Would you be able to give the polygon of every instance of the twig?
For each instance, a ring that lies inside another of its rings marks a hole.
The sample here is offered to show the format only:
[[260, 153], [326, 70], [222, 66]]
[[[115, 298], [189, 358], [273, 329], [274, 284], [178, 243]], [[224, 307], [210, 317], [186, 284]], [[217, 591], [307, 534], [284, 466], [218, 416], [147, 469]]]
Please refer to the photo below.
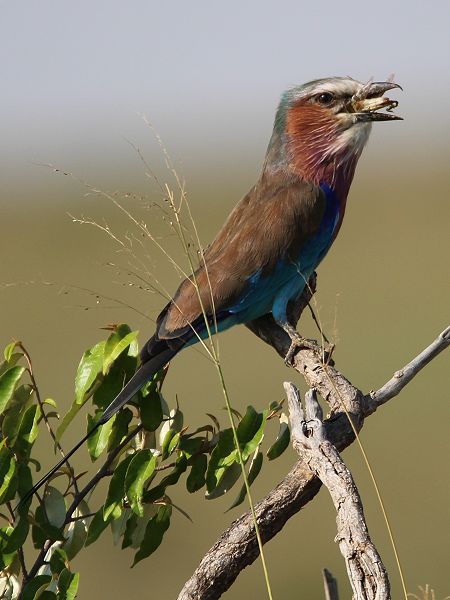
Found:
[[91, 512], [91, 513], [82, 514], [75, 517], [71, 517], [69, 521], [70, 522], [75, 522], [79, 520], [83, 520], [92, 517], [93, 517], [97, 514], [95, 512]]
[[424, 350], [410, 362], [401, 369], [395, 372], [393, 377], [377, 391], [371, 393], [366, 397], [367, 405], [366, 414], [370, 414], [383, 404], [400, 393], [400, 392], [426, 365], [450, 345], [450, 325]]
[[108, 457], [103, 465], [95, 475], [75, 497], [66, 514], [65, 524], [67, 524], [72, 516], [73, 513], [84, 498], [97, 483], [105, 476], [109, 473], [108, 469], [117, 456], [127, 445], [143, 428], [143, 424], [141, 423], [132, 430], [114, 450], [109, 453]]
[[[112, 473], [108, 469], [114, 460], [121, 451], [144, 426], [140, 423], [136, 428], [132, 430], [114, 450], [110, 452], [104, 464], [86, 485], [83, 489], [76, 493], [73, 501], [67, 511], [63, 527], [72, 521], [72, 516], [75, 511], [81, 502], [94, 486], [104, 477]], [[43, 547], [40, 552], [24, 583], [24, 585], [29, 581], [36, 576], [37, 572], [44, 563], [46, 554], [53, 540], [46, 540]]]
[[155, 472], [158, 472], [166, 470], [170, 468], [173, 468], [176, 464], [176, 462], [172, 462], [165, 465], [159, 466], [154, 469]]
[[[22, 571], [22, 576], [24, 580], [27, 576], [28, 576], [26, 567], [24, 554], [23, 547], [18, 548], [18, 555]], [[10, 502], [7, 502], [6, 504], [12, 520], [11, 523], [14, 523], [15, 517], [13, 509]]]
[[[63, 458], [65, 458], [65, 454], [61, 445], [55, 434], [47, 416], [34, 375], [32, 364], [31, 357], [27, 350], [21, 342], [17, 342], [17, 346], [22, 350], [28, 366], [27, 372], [28, 371], [33, 388], [35, 392], [37, 401], [39, 405], [41, 412], [43, 418], [50, 435]], [[69, 470], [74, 488], [76, 494], [78, 492], [77, 481], [74, 470], [69, 461], [70, 460], [66, 460], [66, 464]]]
[[331, 572], [325, 568], [323, 571], [323, 577], [325, 596], [325, 600], [339, 600], [337, 581], [333, 576]]
[[329, 491], [337, 512], [337, 538], [341, 552], [345, 560], [354, 600], [390, 600], [390, 586], [386, 570], [368, 532], [360, 496], [351, 474], [333, 445], [328, 441], [322, 419], [322, 411], [318, 402], [315, 390], [309, 390], [305, 397], [305, 414], [301, 406], [298, 389], [290, 382], [283, 385], [287, 394], [294, 450], [305, 459], [309, 467], [319, 478]]

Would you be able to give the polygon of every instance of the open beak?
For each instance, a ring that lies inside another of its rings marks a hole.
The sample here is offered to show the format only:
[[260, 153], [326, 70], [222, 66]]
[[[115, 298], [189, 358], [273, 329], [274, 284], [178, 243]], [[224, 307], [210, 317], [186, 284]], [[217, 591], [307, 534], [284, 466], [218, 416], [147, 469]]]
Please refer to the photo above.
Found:
[[[353, 112], [357, 122], [389, 121], [390, 120], [402, 120], [402, 117], [396, 115], [390, 112], [398, 106], [398, 102], [383, 96], [386, 91], [397, 88], [402, 89], [400, 85], [392, 82], [373, 82], [366, 85], [351, 98], [349, 108], [350, 112]], [[385, 108], [387, 112], [377, 112]]]

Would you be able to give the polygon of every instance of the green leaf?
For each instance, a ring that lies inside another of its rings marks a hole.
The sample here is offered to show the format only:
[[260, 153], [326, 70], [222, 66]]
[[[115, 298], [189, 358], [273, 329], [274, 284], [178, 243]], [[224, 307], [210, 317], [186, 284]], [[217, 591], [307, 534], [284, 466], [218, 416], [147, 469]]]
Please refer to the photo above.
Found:
[[0, 363], [0, 377], [8, 370], [12, 367], [16, 365], [23, 356], [23, 353], [14, 353], [10, 358], [9, 362], [5, 360]]
[[289, 445], [290, 441], [290, 431], [288, 423], [288, 418], [283, 412], [280, 417], [280, 426], [278, 435], [276, 441], [272, 445], [267, 451], [266, 454], [269, 460], [273, 460], [279, 457], [286, 449]]
[[163, 414], [160, 393], [155, 389], [146, 396], [140, 398], [139, 403], [140, 416], [142, 424], [147, 431], [155, 431], [160, 425], [163, 419]]
[[237, 435], [241, 448], [242, 457], [245, 462], [260, 444], [263, 437], [268, 411], [261, 413], [257, 412], [252, 406], [248, 406], [246, 413], [237, 428]]
[[133, 566], [135, 566], [138, 562], [152, 554], [157, 549], [161, 543], [164, 535], [170, 525], [170, 519], [172, 511], [171, 505], [164, 505], [159, 507], [157, 514], [148, 522], [142, 542], [139, 549], [134, 558]]
[[267, 420], [268, 411], [266, 410], [258, 415], [260, 416], [258, 428], [253, 433], [251, 439], [249, 439], [245, 445], [241, 449], [242, 459], [245, 463], [260, 444], [264, 436], [264, 430], [266, 426]]
[[44, 492], [44, 507], [47, 519], [49, 524], [57, 528], [61, 528], [64, 523], [66, 515], [66, 506], [64, 497], [59, 490], [51, 486], [47, 486]]
[[[88, 450], [92, 461], [95, 461], [102, 453], [106, 448], [108, 444], [108, 440], [112, 430], [115, 419], [115, 417], [112, 418], [102, 425], [88, 438], [87, 443]], [[87, 432], [91, 431], [103, 414], [100, 410], [95, 416], [87, 415]]]
[[6, 543], [8, 542], [9, 538], [10, 535], [13, 530], [12, 526], [9, 525], [0, 529], [0, 548], [3, 548]]
[[66, 540], [63, 547], [67, 555], [69, 561], [73, 559], [79, 552], [83, 547], [85, 543], [87, 535], [87, 529], [85, 524], [82, 519], [78, 519], [78, 520], [71, 522], [68, 527]]
[[179, 438], [179, 433], [175, 429], [169, 428], [166, 433], [163, 439], [161, 446], [161, 456], [163, 461], [170, 455], [169, 449], [171, 445], [173, 439], [176, 438], [176, 443]]
[[174, 451], [177, 447], [180, 439], [180, 432], [177, 432], [171, 439], [167, 449], [167, 455], [170, 456]]
[[13, 454], [7, 447], [2, 447], [0, 450], [0, 504], [13, 499], [17, 489], [16, 467], [17, 464]]
[[85, 402], [87, 401], [88, 397], [86, 396], [83, 404], [79, 404], [74, 400], [73, 404], [69, 410], [64, 416], [61, 422], [56, 431], [56, 440], [59, 441], [67, 428], [71, 422], [80, 410]]
[[86, 394], [90, 389], [102, 367], [103, 359], [103, 355], [105, 347], [105, 342], [101, 341], [89, 349], [85, 351], [78, 367], [75, 379], [75, 400], [76, 404], [83, 404]]
[[79, 573], [71, 573], [67, 568], [62, 570], [59, 576], [58, 581], [58, 600], [74, 600], [76, 596], [78, 590], [79, 580]]
[[240, 465], [238, 462], [234, 462], [233, 464], [226, 469], [218, 484], [211, 491], [207, 491], [205, 495], [205, 499], [212, 500], [222, 496], [230, 490], [236, 483], [242, 475], [242, 470]]
[[[178, 409], [172, 409], [170, 412], [170, 418], [164, 422], [160, 430], [159, 435], [159, 443], [162, 448], [166, 444], [170, 443], [170, 440], [176, 432], [180, 432], [183, 427], [183, 413]], [[169, 430], [171, 430], [175, 433], [168, 437]], [[169, 442], [166, 441], [169, 440]]]
[[205, 485], [205, 478], [207, 467], [207, 456], [204, 454], [200, 454], [195, 456], [191, 459], [192, 463], [191, 470], [187, 478], [186, 484], [187, 490], [191, 493], [195, 492], [200, 489]]
[[13, 341], [5, 347], [4, 352], [4, 357], [6, 362], [10, 362], [12, 355], [17, 344], [17, 342], [15, 341]]
[[118, 326], [114, 332], [109, 337], [105, 345], [104, 349], [102, 370], [105, 375], [112, 364], [120, 355], [123, 352], [135, 341], [138, 335], [139, 331], [131, 331], [128, 325], [123, 324]]
[[43, 506], [39, 505], [36, 509], [34, 516], [32, 519], [33, 526], [32, 527], [32, 536], [34, 547], [37, 549], [41, 549], [47, 539], [53, 541], [64, 541], [65, 539], [62, 530], [50, 524], [47, 519]]
[[193, 437], [182, 435], [179, 441], [178, 445], [178, 449], [182, 451], [189, 457], [195, 454], [199, 453], [202, 447], [206, 441], [206, 437]]
[[17, 435], [14, 448], [16, 453], [22, 457], [28, 459], [33, 445], [38, 435], [38, 426], [41, 416], [41, 411], [39, 405], [33, 404], [27, 408], [21, 422]]
[[156, 466], [156, 459], [153, 455], [150, 449], [144, 449], [136, 453], [133, 457], [127, 469], [125, 480], [125, 492], [130, 503], [131, 508], [137, 515], [142, 517], [144, 513], [142, 503], [142, 495], [145, 482], [150, 478], [154, 471]]
[[55, 400], [51, 398], [46, 398], [43, 402], [43, 404], [46, 404], [55, 408], [57, 408], [57, 404]]
[[128, 455], [116, 468], [110, 482], [106, 501], [103, 510], [103, 519], [107, 521], [110, 516], [114, 519], [118, 518], [122, 512], [121, 505], [125, 495], [124, 488], [125, 478], [128, 467], [134, 455]]
[[21, 595], [21, 600], [34, 600], [39, 598], [40, 594], [45, 590], [52, 579], [50, 575], [36, 575], [25, 587]]
[[184, 421], [184, 416], [182, 411], [178, 408], [176, 409], [171, 411], [170, 414], [170, 427], [179, 432], [182, 430]]
[[112, 521], [110, 525], [112, 534], [113, 542], [114, 545], [117, 545], [124, 534], [126, 530], [126, 525], [129, 518], [132, 513], [131, 509], [127, 507], [122, 512], [118, 518]]
[[219, 440], [211, 455], [206, 476], [207, 491], [210, 493], [217, 486], [224, 475], [226, 470], [234, 463], [238, 461], [237, 454], [234, 443], [234, 436], [231, 427], [220, 432], [219, 436]]
[[100, 409], [104, 410], [117, 395], [121, 390], [126, 382], [133, 376], [137, 368], [137, 358], [129, 356], [123, 353], [111, 366], [107, 374], [98, 377], [93, 396], [93, 403]]
[[[122, 549], [132, 546], [135, 531], [140, 520], [141, 524], [144, 520], [144, 518], [139, 518], [134, 512], [128, 519], [127, 521], [122, 543]], [[142, 541], [140, 539], [139, 546]]]
[[68, 559], [66, 552], [63, 548], [58, 547], [54, 549], [50, 559], [50, 566], [52, 574], [60, 574], [62, 570], [67, 567]]
[[14, 528], [9, 534], [7, 540], [2, 541], [1, 545], [2, 547], [2, 554], [12, 554], [22, 546], [27, 538], [29, 529], [29, 523], [26, 515], [21, 515], [18, 522]]
[[144, 517], [138, 517], [134, 512], [128, 519], [126, 525], [126, 529], [123, 536], [122, 549], [129, 547], [136, 549], [139, 548], [144, 538], [146, 527], [150, 519], [156, 515], [158, 511], [158, 506], [153, 504], [146, 504], [144, 507]]
[[[19, 463], [18, 468], [18, 495], [21, 500], [28, 492], [31, 488], [33, 484], [31, 472], [30, 468], [27, 464], [23, 463]], [[32, 501], [32, 496], [26, 502], [21, 505], [18, 511], [20, 515], [24, 515], [27, 516], [29, 507]]]
[[116, 415], [114, 420], [113, 420], [111, 432], [108, 441], [107, 450], [110, 451], [117, 447], [123, 439], [128, 433], [128, 427], [133, 417], [133, 413], [129, 408], [125, 407]]
[[237, 436], [240, 443], [243, 444], [252, 438], [258, 429], [260, 424], [262, 415], [256, 411], [253, 407], [249, 405], [244, 416], [238, 425], [237, 430]]
[[16, 386], [25, 371], [25, 367], [13, 366], [3, 373], [0, 377], [0, 414], [3, 413], [12, 397]]
[[33, 458], [29, 457], [27, 461], [35, 466], [36, 472], [40, 472], [42, 467], [39, 461]]
[[182, 474], [186, 471], [188, 462], [185, 455], [181, 454], [177, 460], [174, 468], [169, 475], [165, 476], [157, 486], [149, 490], [144, 493], [143, 501], [144, 503], [153, 502], [162, 498], [165, 493], [166, 487], [177, 484]]
[[[1, 529], [0, 530], [0, 573], [1, 573], [12, 566], [17, 558], [17, 553], [16, 551], [9, 553], [1, 547], [8, 544], [9, 537], [13, 531], [13, 527], [6, 527]], [[1, 577], [0, 582], [1, 584]]]
[[25, 411], [31, 403], [34, 392], [31, 385], [26, 384], [20, 386], [16, 389], [5, 413], [2, 425], [2, 431], [3, 437], [8, 438], [8, 445], [13, 448]]
[[109, 356], [114, 349], [114, 348], [127, 334], [131, 333], [131, 329], [129, 325], [124, 323], [119, 324], [113, 324], [107, 329], [110, 329], [111, 333], [108, 338], [105, 345], [104, 357]]
[[[249, 486], [251, 485], [259, 474], [263, 463], [263, 453], [257, 449], [251, 461], [247, 478]], [[237, 497], [233, 503], [228, 510], [235, 508], [243, 502], [245, 498], [247, 493], [245, 484], [243, 485]]]
[[96, 513], [89, 524], [85, 546], [88, 546], [96, 541], [100, 536], [102, 532], [106, 529], [108, 525], [112, 520], [112, 514], [105, 520], [103, 517], [103, 506]]

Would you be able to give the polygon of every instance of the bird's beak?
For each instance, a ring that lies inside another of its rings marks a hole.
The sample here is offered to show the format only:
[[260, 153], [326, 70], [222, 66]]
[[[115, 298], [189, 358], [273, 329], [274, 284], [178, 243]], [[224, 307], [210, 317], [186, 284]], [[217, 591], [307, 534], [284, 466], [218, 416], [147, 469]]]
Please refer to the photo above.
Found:
[[[400, 85], [392, 82], [371, 82], [362, 87], [351, 99], [349, 105], [349, 111], [353, 113], [357, 122], [389, 121], [390, 120], [402, 120], [402, 117], [396, 115], [390, 112], [398, 106], [398, 102], [382, 96], [386, 91], [397, 88], [402, 89]], [[382, 109], [387, 109], [387, 112], [376, 112]]]

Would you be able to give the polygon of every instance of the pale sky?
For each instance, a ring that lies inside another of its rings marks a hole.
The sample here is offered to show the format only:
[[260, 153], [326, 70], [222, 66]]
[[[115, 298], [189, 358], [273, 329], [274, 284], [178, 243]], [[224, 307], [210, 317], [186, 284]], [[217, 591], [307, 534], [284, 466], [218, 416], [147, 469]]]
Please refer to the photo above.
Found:
[[194, 148], [205, 161], [216, 152], [231, 153], [234, 147], [242, 145], [242, 153], [258, 148], [264, 153], [279, 95], [286, 87], [319, 77], [331, 75], [350, 75], [363, 81], [373, 76], [377, 81], [393, 73], [406, 90], [398, 95], [400, 112], [408, 122], [402, 129], [386, 128], [399, 144], [425, 137], [442, 147], [448, 138], [450, 23], [450, 3], [446, 0], [428, 2], [404, 0], [386, 3], [291, 1], [208, 1], [80, 0], [19, 0], [0, 2], [1, 94], [0, 130], [2, 137], [1, 157], [6, 178], [33, 160], [70, 162], [81, 156], [103, 157], [106, 162], [125, 152], [124, 138], [137, 139], [145, 129], [137, 114], [145, 113], [188, 165]]

